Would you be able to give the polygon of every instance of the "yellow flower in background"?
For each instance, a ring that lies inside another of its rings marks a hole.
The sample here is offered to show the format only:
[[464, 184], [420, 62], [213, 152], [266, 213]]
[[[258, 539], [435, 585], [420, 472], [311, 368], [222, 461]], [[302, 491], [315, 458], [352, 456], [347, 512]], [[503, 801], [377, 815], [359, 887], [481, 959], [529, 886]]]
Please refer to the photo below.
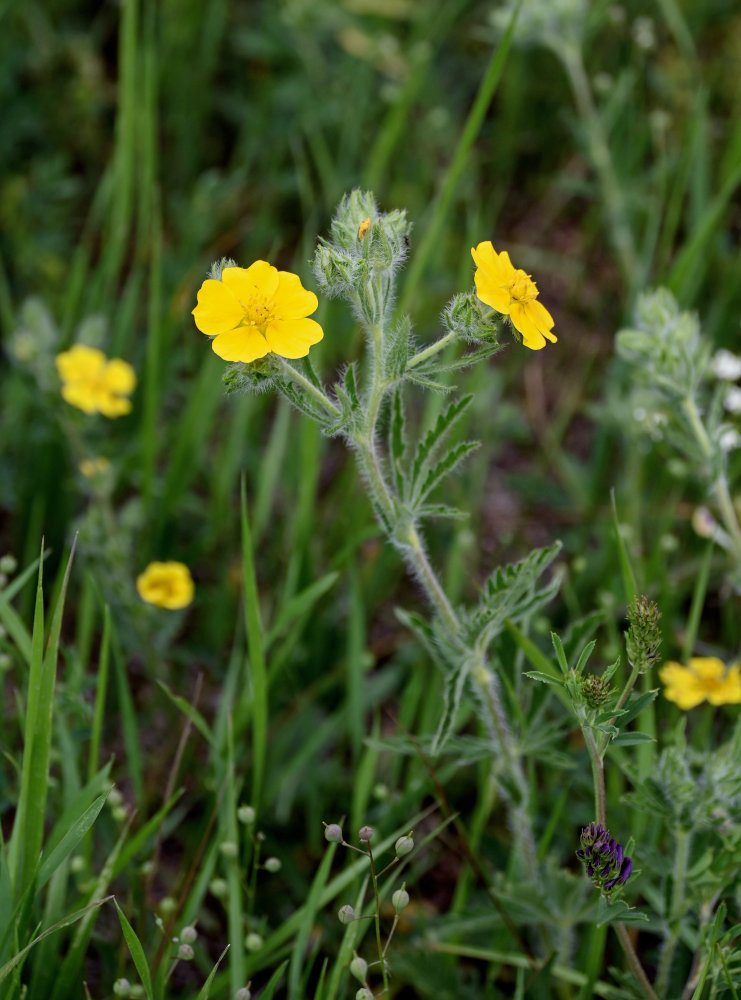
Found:
[[70, 349], [56, 356], [56, 367], [62, 382], [62, 396], [67, 402], [89, 414], [100, 412], [107, 417], [114, 418], [131, 412], [131, 402], [126, 397], [132, 393], [136, 385], [136, 376], [131, 365], [120, 359], [108, 360], [102, 351], [77, 343]]
[[136, 588], [141, 598], [148, 603], [171, 610], [184, 608], [191, 603], [194, 593], [194, 585], [188, 566], [176, 561], [160, 562], [154, 561], [136, 579]]
[[545, 346], [547, 339], [555, 343], [558, 338], [551, 332], [555, 321], [541, 303], [537, 301], [538, 290], [531, 277], [522, 270], [514, 268], [506, 251], [497, 254], [490, 240], [479, 244], [470, 251], [477, 268], [474, 277], [477, 295], [480, 300], [511, 319], [512, 323], [522, 336], [525, 346], [536, 351]]
[[94, 458], [87, 458], [80, 461], [79, 466], [79, 470], [84, 477], [90, 479], [107, 474], [110, 470], [111, 464], [109, 460], [102, 456]]
[[317, 296], [303, 287], [297, 275], [277, 269], [265, 261], [258, 260], [248, 268], [228, 267], [222, 271], [221, 280], [209, 279], [204, 281], [198, 293], [198, 303], [192, 312], [199, 331], [215, 338], [212, 343], [213, 351], [224, 360], [249, 363], [271, 352], [292, 359], [306, 356], [311, 345], [318, 343], [323, 337], [322, 327], [315, 321], [307, 318], [318, 306]]
[[667, 699], [678, 705], [682, 710], [689, 710], [707, 699], [712, 705], [735, 704], [741, 703], [741, 673], [738, 663], [727, 668], [718, 657], [696, 657], [690, 659], [689, 665], [685, 667], [676, 662], [667, 662], [659, 671], [659, 676], [665, 687], [664, 694]]

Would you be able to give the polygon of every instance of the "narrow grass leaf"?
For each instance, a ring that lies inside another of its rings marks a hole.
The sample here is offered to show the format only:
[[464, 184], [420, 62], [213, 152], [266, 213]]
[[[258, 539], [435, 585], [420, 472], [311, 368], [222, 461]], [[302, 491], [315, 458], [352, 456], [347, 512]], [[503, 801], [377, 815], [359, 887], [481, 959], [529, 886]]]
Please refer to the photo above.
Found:
[[312, 583], [288, 601], [281, 607], [264, 639], [264, 649], [266, 653], [272, 645], [296, 619], [309, 613], [319, 599], [333, 587], [339, 577], [339, 572], [332, 571]]
[[153, 994], [151, 977], [149, 967], [143, 947], [131, 925], [116, 900], [114, 900], [123, 934], [148, 999], [153, 1000]]
[[198, 993], [197, 1000], [209, 1000], [211, 988], [218, 969], [229, 949], [229, 945], [227, 945], [220, 955], [205, 982], [202, 988]]
[[164, 682], [157, 680], [157, 684], [163, 692], [183, 714], [198, 730], [212, 747], [216, 745], [213, 733], [201, 713], [183, 697], [175, 694], [171, 690]]
[[252, 743], [253, 755], [252, 778], [252, 805], [259, 809], [264, 773], [267, 741], [268, 697], [267, 678], [257, 584], [251, 535], [247, 507], [245, 478], [243, 474], [241, 485], [242, 562], [244, 595], [244, 613], [246, 627], [252, 701]]
[[638, 591], [635, 575], [623, 536], [618, 518], [614, 487], [610, 492], [613, 523], [617, 545], [626, 603], [629, 603]]

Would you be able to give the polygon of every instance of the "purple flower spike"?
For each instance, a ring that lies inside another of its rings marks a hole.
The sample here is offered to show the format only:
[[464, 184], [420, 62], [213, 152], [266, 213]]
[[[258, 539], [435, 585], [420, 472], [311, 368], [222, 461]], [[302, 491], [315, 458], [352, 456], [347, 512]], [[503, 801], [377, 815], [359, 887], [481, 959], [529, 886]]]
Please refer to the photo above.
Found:
[[581, 835], [581, 847], [576, 853], [578, 858], [584, 863], [586, 874], [602, 892], [609, 893], [615, 888], [624, 884], [632, 874], [632, 858], [625, 856], [623, 847], [601, 824], [593, 822], [583, 829]]

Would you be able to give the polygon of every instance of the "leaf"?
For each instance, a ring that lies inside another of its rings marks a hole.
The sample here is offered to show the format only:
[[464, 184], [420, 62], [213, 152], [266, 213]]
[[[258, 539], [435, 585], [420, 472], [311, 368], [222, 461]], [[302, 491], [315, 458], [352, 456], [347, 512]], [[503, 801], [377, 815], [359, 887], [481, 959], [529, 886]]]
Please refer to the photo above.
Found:
[[617, 899], [609, 903], [601, 896], [599, 910], [596, 921], [596, 925], [600, 926], [617, 920], [626, 923], [638, 923], [647, 922], [649, 919], [648, 915], [637, 909], [628, 905], [623, 899]]
[[198, 995], [197, 1000], [209, 1000], [211, 987], [217, 971], [221, 963], [229, 950], [230, 945], [227, 945], [217, 960]]
[[391, 407], [391, 417], [389, 429], [389, 446], [390, 464], [394, 485], [398, 496], [405, 496], [403, 465], [405, 450], [405, 419], [401, 392], [397, 389], [393, 395]]
[[418, 481], [426, 474], [429, 464], [433, 459], [444, 438], [471, 403], [473, 396], [469, 394], [451, 402], [442, 410], [433, 426], [424, 436], [418, 446], [412, 463], [411, 474], [412, 491], [416, 489]]
[[437, 517], [448, 518], [458, 520], [466, 520], [469, 516], [468, 512], [443, 504], [427, 504], [415, 509], [416, 516], [420, 518], [430, 518]]
[[339, 576], [338, 571], [332, 571], [319, 578], [284, 604], [282, 606], [264, 641], [265, 653], [274, 642], [293, 622], [309, 612], [320, 598], [333, 587]]
[[625, 710], [625, 715], [620, 719], [621, 726], [626, 725], [639, 715], [647, 705], [654, 701], [659, 692], [659, 689], [652, 689], [637, 695], [633, 694], [627, 704]]
[[149, 968], [143, 948], [131, 925], [115, 899], [114, 900], [124, 936], [148, 1000], [153, 1000], [152, 982]]
[[166, 684], [156, 678], [156, 682], [163, 692], [203, 736], [212, 748], [216, 748], [213, 734], [208, 724], [200, 712], [186, 699], [181, 696], [174, 694]]
[[456, 468], [461, 461], [480, 446], [479, 442], [462, 442], [452, 447], [442, 459], [432, 468], [428, 472], [423, 485], [417, 492], [418, 501], [422, 501], [438, 486], [440, 482]]
[[524, 676], [542, 683], [562, 688], [565, 686], [563, 680], [552, 675], [538, 671], [529, 671], [524, 672]]
[[408, 315], [403, 315], [387, 336], [384, 354], [384, 373], [387, 380], [394, 381], [402, 377], [405, 373], [409, 356], [409, 347], [411, 331], [411, 324]]
[[433, 380], [424, 376], [414, 369], [408, 370], [405, 374], [405, 378], [425, 388], [445, 394], [451, 392], [453, 387], [444, 384]]
[[471, 663], [470, 658], [465, 658], [458, 669], [449, 673], [446, 679], [443, 692], [444, 703], [442, 716], [438, 725], [431, 750], [432, 756], [437, 756], [444, 747], [452, 732], [458, 710], [462, 701], [465, 685], [470, 671]]
[[654, 738], [647, 734], [640, 732], [624, 732], [618, 734], [612, 741], [612, 746], [624, 746], [637, 745], [656, 742]]
[[[518, 563], [497, 569], [486, 581], [478, 608], [464, 619], [468, 631], [467, 644], [480, 643], [485, 647], [501, 632], [507, 619], [515, 620], [532, 614], [553, 598], [561, 584], [558, 574], [545, 584], [538, 584], [539, 577], [556, 557], [562, 545], [557, 542], [547, 548], [535, 550]], [[562, 645], [556, 636], [553, 641], [557, 652]]]

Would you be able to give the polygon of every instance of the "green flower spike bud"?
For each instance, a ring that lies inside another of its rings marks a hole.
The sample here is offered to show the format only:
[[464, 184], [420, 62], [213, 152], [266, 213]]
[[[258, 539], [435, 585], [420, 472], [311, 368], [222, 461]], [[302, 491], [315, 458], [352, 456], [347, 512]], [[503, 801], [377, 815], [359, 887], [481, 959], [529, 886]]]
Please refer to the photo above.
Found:
[[588, 674], [581, 679], [582, 693], [587, 704], [593, 709], [597, 709], [604, 705], [609, 699], [613, 688], [598, 675]]
[[650, 669], [660, 655], [661, 633], [660, 625], [661, 613], [656, 603], [645, 596], [635, 596], [629, 605], [628, 616], [630, 627], [626, 635], [626, 652], [631, 665], [642, 673]]

